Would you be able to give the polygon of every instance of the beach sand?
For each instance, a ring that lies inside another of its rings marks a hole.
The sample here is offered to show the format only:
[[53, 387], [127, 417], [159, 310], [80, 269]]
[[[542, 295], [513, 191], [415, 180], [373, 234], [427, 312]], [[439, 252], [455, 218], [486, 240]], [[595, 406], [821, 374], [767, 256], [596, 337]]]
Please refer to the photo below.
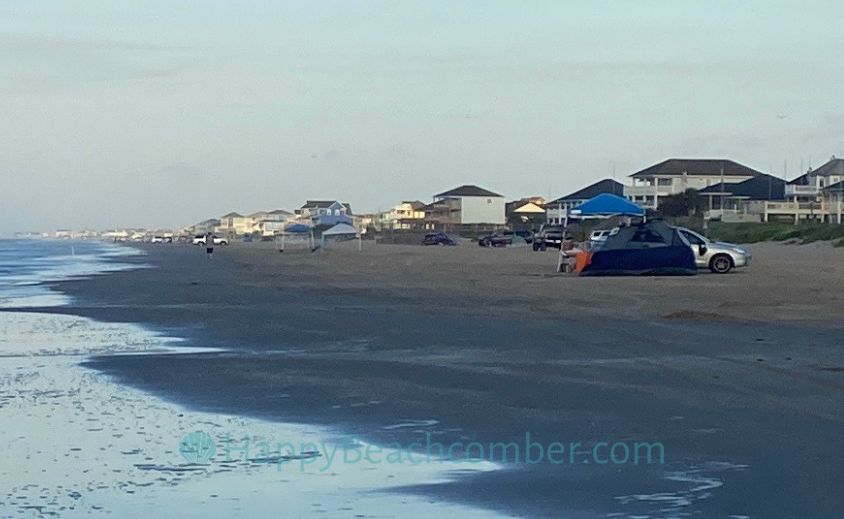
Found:
[[144, 261], [154, 268], [56, 284], [77, 300], [72, 307], [44, 308], [44, 312], [71, 313], [105, 321], [147, 324], [167, 335], [185, 338], [185, 346], [223, 348], [225, 353], [96, 357], [85, 364], [115, 380], [200, 413], [223, 413], [271, 422], [313, 424], [380, 444], [398, 442], [407, 445], [429, 432], [443, 441], [520, 441], [527, 431], [540, 442], [579, 442], [587, 449], [600, 442], [643, 441], [665, 444], [664, 465], [617, 464], [514, 465], [435, 484], [415, 484], [402, 490], [443, 502], [463, 503], [522, 517], [828, 517], [840, 515], [844, 500], [838, 491], [844, 479], [840, 470], [844, 357], [840, 344], [843, 249], [819, 246], [758, 245], [750, 268], [730, 274], [674, 278], [576, 278], [555, 274], [556, 255], [523, 249], [491, 250], [468, 245], [452, 248], [375, 245], [340, 244], [322, 252], [276, 251], [267, 242], [220, 247], [211, 261], [200, 250], [186, 246], [147, 246]]

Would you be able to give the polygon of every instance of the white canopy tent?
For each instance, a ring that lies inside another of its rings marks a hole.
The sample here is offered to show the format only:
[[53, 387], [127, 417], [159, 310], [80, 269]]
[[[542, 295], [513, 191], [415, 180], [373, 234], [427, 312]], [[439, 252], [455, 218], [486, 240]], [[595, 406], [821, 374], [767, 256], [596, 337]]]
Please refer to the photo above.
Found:
[[326, 237], [332, 237], [353, 236], [358, 238], [358, 249], [362, 251], [362, 239], [361, 235], [357, 229], [351, 225], [344, 223], [339, 223], [322, 233], [321, 244], [324, 248], [326, 243], [325, 241]]

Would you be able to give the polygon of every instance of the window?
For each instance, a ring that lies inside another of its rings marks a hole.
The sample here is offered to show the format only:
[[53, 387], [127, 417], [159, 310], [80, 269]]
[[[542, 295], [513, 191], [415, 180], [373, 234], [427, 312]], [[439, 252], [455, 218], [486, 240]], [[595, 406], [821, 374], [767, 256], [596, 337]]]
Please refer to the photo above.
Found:
[[667, 178], [659, 178], [658, 181], [658, 185], [661, 186], [672, 186], [673, 184], [673, 179]]
[[655, 243], [664, 244], [665, 242], [662, 236], [648, 229], [638, 230], [634, 235], [631, 241], [635, 242], [646, 243]]
[[695, 245], [701, 245], [705, 243], [701, 238], [694, 234], [686, 231], [681, 231], [682, 235], [688, 240], [690, 244]]

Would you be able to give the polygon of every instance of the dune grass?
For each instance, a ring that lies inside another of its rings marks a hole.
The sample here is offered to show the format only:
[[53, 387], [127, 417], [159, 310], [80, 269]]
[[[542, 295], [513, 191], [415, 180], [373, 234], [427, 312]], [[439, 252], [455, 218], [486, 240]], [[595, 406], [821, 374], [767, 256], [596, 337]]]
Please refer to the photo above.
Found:
[[708, 234], [711, 238], [734, 243], [754, 243], [766, 241], [790, 241], [801, 244], [806, 244], [821, 241], [833, 241], [835, 246], [844, 248], [844, 225], [813, 223], [802, 223], [797, 225], [786, 223], [772, 222], [770, 223], [711, 223]]

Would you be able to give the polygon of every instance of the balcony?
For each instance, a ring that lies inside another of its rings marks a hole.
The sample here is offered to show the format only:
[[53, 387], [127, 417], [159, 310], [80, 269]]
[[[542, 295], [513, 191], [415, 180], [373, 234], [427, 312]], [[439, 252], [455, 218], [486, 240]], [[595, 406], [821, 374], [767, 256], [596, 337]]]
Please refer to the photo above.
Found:
[[674, 194], [673, 186], [664, 186], [642, 185], [635, 185], [633, 186], [624, 186], [624, 194], [626, 197], [647, 196], [652, 196], [655, 194], [658, 196], [666, 196]]
[[788, 197], [814, 197], [819, 196], [820, 192], [820, 188], [818, 186], [808, 185], [810, 186], [802, 185], [785, 185], [785, 196]]

